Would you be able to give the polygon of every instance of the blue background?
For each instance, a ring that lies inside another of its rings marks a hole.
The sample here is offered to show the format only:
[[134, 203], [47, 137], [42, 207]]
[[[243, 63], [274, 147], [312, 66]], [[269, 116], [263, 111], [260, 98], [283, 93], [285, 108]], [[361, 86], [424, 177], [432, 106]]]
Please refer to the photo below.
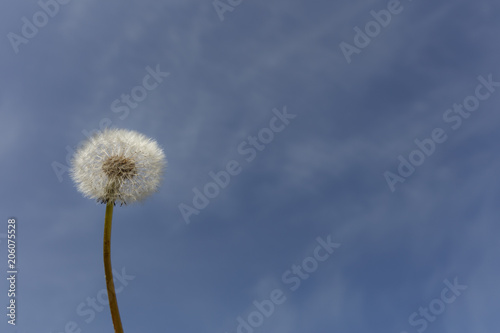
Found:
[[[498, 331], [500, 299], [499, 154], [500, 88], [496, 88], [455, 131], [442, 115], [475, 92], [479, 75], [500, 82], [498, 1], [400, 1], [401, 10], [347, 61], [339, 45], [343, 42], [354, 45], [355, 27], [362, 29], [375, 18], [369, 12], [387, 9], [388, 1], [244, 1], [219, 16], [211, 1], [172, 0], [168, 1], [68, 1], [46, 20], [35, 35], [13, 48], [12, 33], [22, 36], [23, 16], [30, 21], [43, 9], [35, 0], [2, 2], [0, 6], [0, 175], [1, 241], [0, 332], [12, 333], [112, 332], [109, 308], [94, 311], [95, 316], [78, 314], [76, 310], [105, 288], [102, 254], [104, 206], [82, 197], [67, 174], [67, 159], [89, 134], [104, 125], [135, 130], [157, 140], [167, 154], [168, 166], [159, 191], [143, 203], [114, 209], [112, 253], [113, 268], [133, 277], [117, 296], [125, 332], [180, 332], [237, 333], [239, 316], [246, 320], [276, 288], [287, 298], [252, 331], [277, 333], [392, 332], [488, 333]], [[239, 162], [243, 170], [187, 224], [178, 208], [181, 203], [192, 205], [193, 188], [201, 189], [212, 180], [208, 173], [223, 170], [231, 159]], [[399, 154], [406, 159], [417, 147], [414, 141], [429, 138], [434, 128], [442, 128], [448, 137], [392, 192], [383, 174], [387, 171], [397, 174]], [[7, 325], [7, 218], [17, 218], [17, 326]], [[237, 147], [268, 126], [274, 111], [285, 109], [296, 117], [248, 163]], [[292, 291], [282, 277], [294, 265], [313, 259], [318, 236], [341, 245]], [[171, 73], [126, 115], [111, 107], [112, 102], [141, 85], [149, 67]], [[432, 303], [438, 313], [434, 320], [411, 326], [409, 316]], [[449, 305], [440, 300], [446, 283], [456, 280], [467, 287]]]

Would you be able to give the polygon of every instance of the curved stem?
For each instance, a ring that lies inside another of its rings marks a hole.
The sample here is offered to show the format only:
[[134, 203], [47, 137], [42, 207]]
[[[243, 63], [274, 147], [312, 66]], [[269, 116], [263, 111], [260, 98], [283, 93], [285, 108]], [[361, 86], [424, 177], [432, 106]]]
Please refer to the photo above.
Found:
[[109, 303], [113, 324], [114, 325], [115, 333], [123, 333], [123, 330], [120, 317], [116, 296], [114, 284], [113, 280], [111, 260], [110, 254], [111, 254], [110, 248], [111, 238], [112, 216], [113, 214], [114, 202], [108, 201], [106, 205], [104, 232], [103, 253], [105, 273], [106, 284]]

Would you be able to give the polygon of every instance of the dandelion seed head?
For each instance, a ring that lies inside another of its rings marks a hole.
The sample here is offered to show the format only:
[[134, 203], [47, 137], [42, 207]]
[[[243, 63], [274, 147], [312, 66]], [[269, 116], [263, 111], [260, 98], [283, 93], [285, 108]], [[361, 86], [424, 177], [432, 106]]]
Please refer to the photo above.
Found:
[[93, 136], [78, 149], [72, 161], [71, 176], [77, 188], [84, 196], [102, 203], [113, 202], [123, 204], [127, 204], [142, 200], [157, 191], [166, 163], [165, 154], [155, 141], [137, 132], [123, 129], [107, 129]]

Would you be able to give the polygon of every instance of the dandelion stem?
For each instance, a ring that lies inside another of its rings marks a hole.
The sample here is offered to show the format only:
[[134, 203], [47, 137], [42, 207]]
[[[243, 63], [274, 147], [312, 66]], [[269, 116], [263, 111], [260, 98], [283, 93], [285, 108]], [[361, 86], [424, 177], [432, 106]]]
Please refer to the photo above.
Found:
[[103, 253], [106, 283], [109, 303], [112, 319], [115, 331], [115, 333], [123, 333], [123, 330], [118, 307], [114, 284], [113, 280], [111, 260], [111, 252], [110, 248], [111, 238], [112, 218], [113, 212], [114, 202], [110, 200], [106, 203], [105, 221], [104, 232]]

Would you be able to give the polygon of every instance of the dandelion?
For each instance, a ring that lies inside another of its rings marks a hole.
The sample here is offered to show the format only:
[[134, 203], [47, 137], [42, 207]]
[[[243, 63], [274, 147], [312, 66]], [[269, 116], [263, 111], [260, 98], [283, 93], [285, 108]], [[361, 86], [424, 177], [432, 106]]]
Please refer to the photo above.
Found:
[[124, 205], [143, 200], [157, 190], [166, 164], [165, 156], [162, 150], [155, 141], [137, 132], [123, 129], [107, 129], [92, 137], [77, 151], [72, 162], [71, 175], [78, 189], [84, 196], [106, 204], [103, 253], [106, 282], [110, 309], [115, 332], [123, 332], [121, 321], [118, 308], [113, 280], [110, 253], [111, 230], [113, 209], [116, 203]]

